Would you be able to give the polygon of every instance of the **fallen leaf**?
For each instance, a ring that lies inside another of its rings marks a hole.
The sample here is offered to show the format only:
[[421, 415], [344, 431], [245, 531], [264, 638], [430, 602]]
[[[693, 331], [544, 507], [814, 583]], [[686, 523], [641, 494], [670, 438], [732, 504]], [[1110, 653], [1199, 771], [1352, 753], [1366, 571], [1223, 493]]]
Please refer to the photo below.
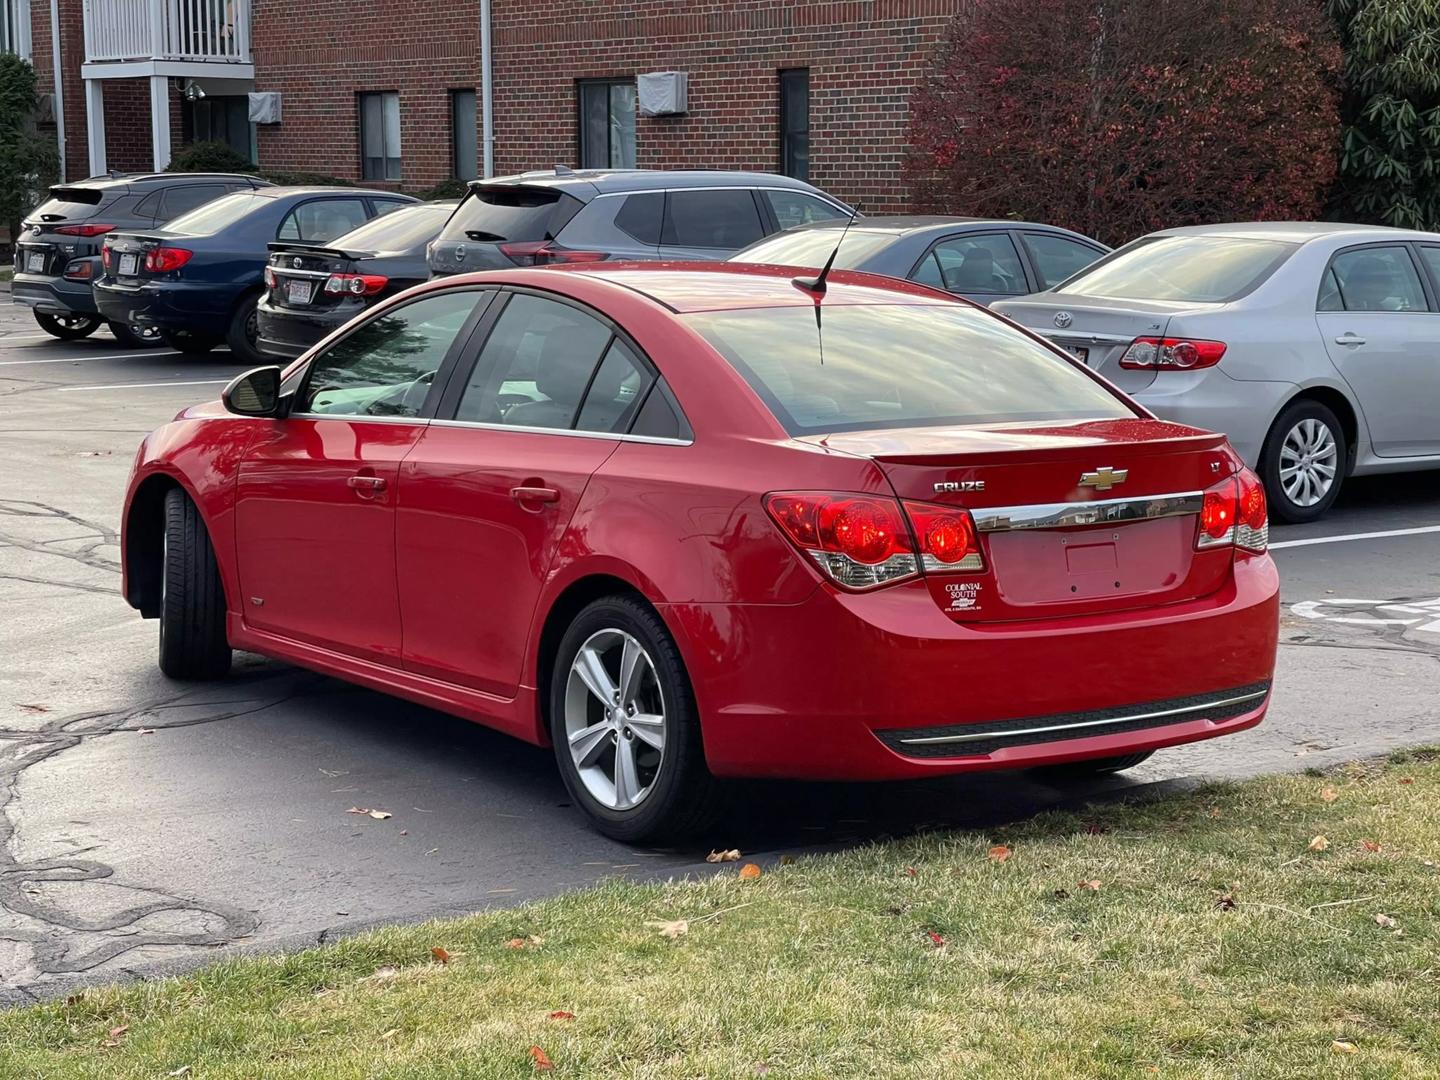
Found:
[[64, 1005], [72, 1007], [81, 1003], [84, 999], [84, 991], [69, 996], [64, 999]]
[[23, 710], [33, 713], [46, 713], [50, 711], [50, 707], [42, 704], [26, 703], [20, 703], [17, 707]]
[[378, 981], [385, 981], [394, 978], [399, 974], [398, 969], [392, 966], [384, 966], [375, 970], [367, 979]]
[[443, 965], [448, 965], [451, 960], [451, 954], [445, 949], [439, 946], [435, 946], [431, 948], [432, 957]]
[[548, 1014], [548, 1019], [556, 1021], [572, 1021], [576, 1019], [576, 1015], [571, 1012], [563, 1010], [555, 1010]]
[[1338, 799], [1338, 793], [1333, 787], [1325, 786], [1320, 793], [1320, 798], [1327, 803], [1332, 803]]
[[1361, 846], [1363, 850], [1369, 853], [1376, 853], [1382, 850], [1381, 844], [1372, 840], [1366, 839], [1361, 841]]
[[908, 867], [904, 868], [904, 875], [914, 878], [918, 875], [918, 870], [914, 867]]
[[1086, 832], [1091, 835], [1097, 835], [1102, 834], [1108, 831], [1108, 827], [1099, 822], [1088, 822], [1086, 825]]
[[1408, 776], [1399, 778], [1399, 783], [1403, 785], [1409, 785], [1414, 783], [1414, 778]]
[[537, 1045], [532, 1045], [529, 1050], [533, 1060], [534, 1069], [537, 1071], [553, 1071], [554, 1065], [544, 1050]]
[[167, 1078], [178, 1078], [187, 1076], [192, 1070], [191, 1065], [184, 1065], [166, 1074]]
[[1005, 862], [1011, 856], [1011, 849], [1005, 845], [995, 845], [988, 849], [988, 858], [999, 863]]
[[712, 850], [706, 857], [706, 863], [717, 863], [738, 861], [742, 855], [738, 849], [727, 849], [725, 850]]
[[155, 733], [155, 729], [147, 728], [142, 728], [138, 729], [138, 735], [152, 735]]
[[130, 1025], [126, 1024], [111, 1028], [108, 1033], [109, 1037], [113, 1039], [117, 1039], [124, 1036], [129, 1029]]
[[505, 942], [505, 948], [515, 950], [521, 950], [525, 948], [527, 944], [525, 938], [515, 937]]
[[401, 1032], [399, 1028], [392, 1028], [383, 1033], [379, 1038], [383, 1041], [388, 1040]]
[[688, 931], [688, 921], [682, 919], [673, 921], [648, 921], [646, 925], [658, 930], [661, 936], [674, 939], [686, 935]]
[[1077, 883], [1077, 887], [1082, 890], [1094, 891], [1099, 892], [1103, 883], [1098, 879], [1091, 879], [1089, 880], [1081, 881]]
[[1377, 913], [1374, 917], [1375, 921], [1381, 928], [1392, 929], [1396, 928], [1398, 924], [1395, 919], [1383, 913]]
[[1329, 846], [1329, 840], [1323, 835], [1317, 835], [1308, 843], [1308, 850], [1318, 852], [1327, 850]]
[[1337, 1053], [1352, 1054], [1358, 1053], [1358, 1047], [1354, 1044], [1350, 1042], [1341, 1040], [1334, 1040], [1331, 1045], [1332, 1051]]
[[342, 916], [347, 916], [351, 914], [348, 910], [337, 910], [335, 915]]
[[1223, 813], [1219, 807], [1212, 807], [1209, 812], [1209, 817], [1212, 819], [1219, 819], [1223, 817]]
[[1236, 908], [1238, 902], [1233, 892], [1226, 892], [1228, 893], [1218, 894], [1215, 900], [1215, 907], [1220, 910], [1232, 910]]
[[935, 931], [927, 930], [926, 933], [932, 945], [937, 948], [944, 948], [947, 944], [946, 939]]
[[1053, 893], [1053, 897], [1058, 900], [1064, 900], [1070, 897], [1069, 891], [1063, 888], [1056, 888]]
[[389, 812], [376, 809], [368, 810], [368, 816], [377, 820], [383, 820], [391, 818], [393, 815]]
[[757, 864], [751, 863], [747, 863], [739, 870], [739, 878], [742, 880], [755, 880], [760, 878], [762, 873], [761, 869]]

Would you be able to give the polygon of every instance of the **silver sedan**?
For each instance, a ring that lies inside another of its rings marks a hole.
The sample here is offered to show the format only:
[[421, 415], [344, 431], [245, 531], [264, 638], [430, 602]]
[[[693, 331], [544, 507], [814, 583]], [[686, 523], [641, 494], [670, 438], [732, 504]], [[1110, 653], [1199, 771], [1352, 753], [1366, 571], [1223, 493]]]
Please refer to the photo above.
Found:
[[1127, 245], [1044, 293], [993, 304], [993, 308], [1068, 350], [1161, 417], [1223, 432], [1264, 480], [1272, 517], [1289, 522], [1311, 521], [1325, 513], [1350, 475], [1440, 468], [1440, 234], [1344, 224], [1275, 222], [1204, 226], [1154, 232]]

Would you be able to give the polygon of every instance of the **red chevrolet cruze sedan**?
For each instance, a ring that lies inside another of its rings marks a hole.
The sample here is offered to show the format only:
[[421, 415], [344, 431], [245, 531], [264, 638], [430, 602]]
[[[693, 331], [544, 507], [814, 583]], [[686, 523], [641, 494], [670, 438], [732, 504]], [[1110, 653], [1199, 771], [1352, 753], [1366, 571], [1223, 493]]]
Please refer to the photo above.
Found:
[[160, 625], [160, 668], [176, 679], [223, 676], [234, 647], [283, 659], [552, 745], [569, 791], [604, 833], [632, 841], [690, 830], [714, 812], [724, 777], [878, 780], [1035, 765], [1113, 772], [1167, 746], [1239, 731], [1260, 722], [1268, 703], [1277, 641], [1277, 586], [1262, 488], [1221, 436], [1157, 420], [1073, 359], [985, 309], [917, 285], [839, 272], [817, 287], [773, 266], [517, 268], [432, 282], [375, 307], [287, 368], [258, 368], [147, 437], [137, 456], [124, 511], [125, 598]]

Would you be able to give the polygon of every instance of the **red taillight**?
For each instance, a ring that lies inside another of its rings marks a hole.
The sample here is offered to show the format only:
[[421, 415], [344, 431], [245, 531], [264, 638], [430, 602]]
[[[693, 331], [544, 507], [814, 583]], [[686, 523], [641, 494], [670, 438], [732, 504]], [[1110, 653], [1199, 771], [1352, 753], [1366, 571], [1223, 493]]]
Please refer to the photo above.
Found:
[[973, 521], [968, 511], [959, 508], [927, 503], [906, 501], [902, 508], [913, 526], [924, 570], [929, 573], [983, 570], [984, 563]]
[[1200, 515], [1200, 526], [1196, 542], [1197, 550], [1234, 545], [1253, 552], [1264, 552], [1268, 546], [1268, 520], [1266, 502], [1262, 484], [1258, 477], [1248, 469], [1242, 468], [1237, 474], [1204, 493]]
[[771, 494], [765, 498], [766, 509], [790, 541], [809, 556], [834, 582], [851, 589], [868, 589], [916, 575], [920, 570], [898, 502], [890, 498], [858, 494], [801, 492]]
[[263, 277], [265, 286], [270, 289], [274, 289], [277, 284], [276, 276], [272, 267], [268, 265], [264, 268]]
[[63, 278], [70, 280], [90, 280], [93, 275], [93, 262], [87, 259], [72, 260], [63, 271]]
[[1242, 469], [1238, 475], [1239, 493], [1236, 520], [1236, 542], [1238, 546], [1251, 551], [1262, 552], [1268, 548], [1268, 510], [1263, 485], [1258, 476], [1248, 469]]
[[146, 253], [144, 261], [144, 269], [149, 272], [162, 273], [174, 271], [184, 266], [193, 256], [193, 252], [187, 249], [167, 247], [155, 247]]
[[115, 224], [84, 224], [80, 225], [70, 225], [57, 227], [54, 231], [58, 234], [85, 237], [92, 237], [105, 234], [116, 228]]
[[551, 247], [549, 240], [539, 242], [523, 242], [503, 243], [499, 245], [499, 250], [518, 265], [539, 265], [592, 262], [606, 260], [607, 254], [603, 252], [576, 250]]
[[324, 283], [324, 291], [333, 294], [347, 293], [358, 296], [370, 296], [379, 293], [388, 284], [388, 278], [380, 275], [361, 275], [360, 274], [332, 274]]
[[1198, 543], [1201, 548], [1232, 543], [1237, 501], [1234, 480], [1227, 480], [1220, 486], [1204, 493], [1200, 518], [1201, 533]]
[[1226, 351], [1226, 344], [1222, 342], [1196, 339], [1174, 338], [1138, 337], [1130, 345], [1119, 361], [1121, 368], [1149, 370], [1189, 370], [1209, 367], [1217, 364]]
[[102, 264], [107, 273], [112, 267], [112, 248], [107, 244], [103, 246], [101, 252]]

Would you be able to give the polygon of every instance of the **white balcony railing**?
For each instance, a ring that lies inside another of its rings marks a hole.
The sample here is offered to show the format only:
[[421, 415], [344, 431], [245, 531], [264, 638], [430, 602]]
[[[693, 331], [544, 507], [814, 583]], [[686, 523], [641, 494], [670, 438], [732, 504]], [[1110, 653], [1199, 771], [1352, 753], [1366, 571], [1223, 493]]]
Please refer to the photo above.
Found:
[[170, 60], [196, 62], [250, 63], [250, 0], [84, 0], [84, 25], [87, 62], [111, 62], [131, 60]]

